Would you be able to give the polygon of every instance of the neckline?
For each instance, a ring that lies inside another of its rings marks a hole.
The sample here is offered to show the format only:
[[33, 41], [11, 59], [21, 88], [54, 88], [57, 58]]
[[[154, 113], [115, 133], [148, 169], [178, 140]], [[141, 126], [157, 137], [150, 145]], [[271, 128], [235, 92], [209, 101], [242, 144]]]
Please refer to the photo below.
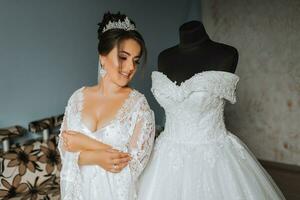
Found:
[[151, 73], [153, 74], [159, 74], [166, 78], [167, 80], [177, 87], [179, 87], [179, 88], [186, 84], [194, 79], [196, 79], [196, 77], [202, 76], [207, 73], [213, 73], [213, 72], [215, 73], [226, 74], [235, 78], [238, 80], [239, 80], [239, 76], [231, 72], [224, 71], [212, 70], [208, 70], [196, 73], [192, 76], [184, 81], [179, 84], [181, 85], [177, 85], [177, 81], [172, 81], [167, 75], [162, 72], [156, 70]]
[[119, 119], [123, 111], [126, 107], [129, 101], [133, 95], [135, 91], [135, 89], [131, 89], [131, 90], [126, 98], [124, 99], [122, 104], [115, 113], [113, 118], [107, 122], [101, 125], [102, 126], [94, 131], [91, 131], [85, 124], [82, 119], [82, 111], [84, 107], [84, 103], [85, 99], [83, 91], [86, 87], [87, 86], [83, 86], [80, 90], [80, 109], [78, 114], [79, 116], [79, 121], [82, 126], [90, 133], [93, 134], [97, 133], [102, 130], [109, 126], [111, 124], [112, 124]]

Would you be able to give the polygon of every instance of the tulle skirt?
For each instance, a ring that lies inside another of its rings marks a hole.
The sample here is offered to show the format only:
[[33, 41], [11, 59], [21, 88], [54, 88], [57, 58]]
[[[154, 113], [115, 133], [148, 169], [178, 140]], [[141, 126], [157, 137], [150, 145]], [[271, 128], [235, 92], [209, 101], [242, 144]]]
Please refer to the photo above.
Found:
[[138, 196], [140, 200], [280, 200], [285, 199], [281, 192], [269, 175], [260, 164], [244, 143], [228, 131], [227, 133], [217, 139], [204, 142], [193, 141], [187, 142], [181, 142], [165, 137], [159, 137], [156, 143], [150, 160], [145, 170], [140, 179]]

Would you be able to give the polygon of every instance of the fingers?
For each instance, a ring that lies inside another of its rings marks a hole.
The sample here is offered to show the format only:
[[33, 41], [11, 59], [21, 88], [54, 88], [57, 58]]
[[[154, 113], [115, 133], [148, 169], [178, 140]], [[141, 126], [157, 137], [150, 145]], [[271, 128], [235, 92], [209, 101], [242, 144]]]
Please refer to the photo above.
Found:
[[71, 138], [70, 138], [73, 133], [69, 133], [73, 131], [63, 131], [62, 134], [63, 143], [66, 149], [68, 149], [69, 145], [69, 140], [71, 140]]
[[118, 165], [117, 164], [113, 164], [110, 170], [109, 171], [113, 173], [118, 173], [122, 171], [124, 167], [125, 167], [129, 164], [127, 163], [123, 163]]
[[111, 156], [113, 157], [110, 158], [115, 159], [131, 159], [130, 155], [128, 154], [122, 153], [118, 153]]
[[127, 158], [119, 158], [111, 160], [114, 161], [112, 163], [116, 165], [119, 165], [124, 163], [128, 163], [131, 159], [130, 157], [125, 157]]
[[62, 136], [62, 137], [65, 142], [68, 138], [68, 132], [67, 131], [63, 131]]
[[118, 150], [112, 149], [106, 149], [106, 151], [112, 154], [111, 157], [111, 158], [115, 159], [120, 158], [125, 158], [130, 157], [130, 154], [128, 153], [122, 152]]
[[62, 131], [61, 135], [59, 136], [63, 138], [66, 136], [66, 131]]
[[63, 145], [66, 151], [67, 150], [68, 151], [69, 150], [69, 146], [68, 141], [65, 137], [63, 140]]
[[63, 141], [62, 139], [63, 143], [63, 146], [66, 151], [69, 151], [69, 145], [67, 131], [63, 131], [62, 133], [62, 137]]
[[110, 149], [106, 151], [109, 152], [112, 154], [111, 159], [111, 166], [109, 170], [107, 170], [113, 173], [118, 173], [126, 167], [131, 159], [130, 155], [127, 153], [121, 152], [115, 149]]
[[132, 158], [122, 158], [120, 159], [115, 159], [111, 161], [113, 162], [111, 162], [113, 167], [117, 166], [122, 168], [123, 170], [124, 166], [127, 166], [129, 162], [131, 159]]
[[112, 162], [112, 166], [110, 170], [108, 171], [111, 171], [113, 173], [118, 173], [126, 167], [131, 159], [130, 157], [125, 157], [127, 158], [121, 158], [113, 159]]
[[115, 164], [112, 164], [110, 168], [106, 170], [113, 173], [119, 173], [120, 171], [119, 166]]
[[114, 173], [118, 173], [122, 170], [118, 170], [113, 168], [107, 171]]
[[65, 141], [64, 140], [63, 145], [64, 149], [67, 151], [69, 151], [69, 146], [67, 142]]
[[66, 135], [79, 134], [83, 134], [81, 133], [76, 131], [68, 130], [63, 130], [62, 133], [62, 135]]
[[70, 135], [75, 134], [81, 134], [79, 132], [68, 130], [69, 131], [65, 131], [65, 133]]
[[122, 168], [125, 168], [128, 164], [128, 162], [124, 163], [123, 163], [119, 165], [120, 171], [124, 169]]
[[109, 148], [105, 150], [108, 152], [113, 153], [119, 153], [122, 152], [116, 149], [110, 148]]

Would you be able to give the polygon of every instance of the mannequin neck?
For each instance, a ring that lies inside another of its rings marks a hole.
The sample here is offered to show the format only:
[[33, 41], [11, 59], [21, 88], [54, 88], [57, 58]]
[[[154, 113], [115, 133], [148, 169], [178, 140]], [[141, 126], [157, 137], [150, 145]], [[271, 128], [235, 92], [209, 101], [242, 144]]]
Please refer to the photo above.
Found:
[[187, 47], [198, 45], [210, 39], [209, 38], [209, 37], [205, 30], [204, 26], [203, 25], [200, 21], [191, 21], [182, 25], [179, 29], [180, 38], [180, 42], [179, 46], [184, 48]]

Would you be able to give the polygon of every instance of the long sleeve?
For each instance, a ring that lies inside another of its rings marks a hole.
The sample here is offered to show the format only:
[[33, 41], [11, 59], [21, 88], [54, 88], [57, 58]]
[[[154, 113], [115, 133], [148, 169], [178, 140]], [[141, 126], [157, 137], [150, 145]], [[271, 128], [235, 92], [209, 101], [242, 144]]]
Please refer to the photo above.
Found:
[[155, 120], [153, 111], [150, 108], [144, 96], [141, 100], [137, 113], [133, 131], [129, 144], [129, 152], [131, 153], [132, 159], [129, 164], [133, 180], [136, 181], [148, 162], [152, 149], [154, 140], [155, 132]]
[[74, 152], [76, 153], [65, 151], [63, 147], [63, 139], [61, 135], [63, 131], [68, 130], [68, 125], [70, 118], [70, 114], [72, 107], [72, 99], [73, 95], [72, 95], [69, 100], [67, 106], [66, 106], [64, 115], [60, 130], [58, 144], [58, 149], [61, 157], [62, 163], [62, 168], [60, 174], [60, 184], [61, 196], [61, 200], [82, 200], [82, 197], [80, 189], [80, 169], [78, 164], [78, 160], [80, 152]]

